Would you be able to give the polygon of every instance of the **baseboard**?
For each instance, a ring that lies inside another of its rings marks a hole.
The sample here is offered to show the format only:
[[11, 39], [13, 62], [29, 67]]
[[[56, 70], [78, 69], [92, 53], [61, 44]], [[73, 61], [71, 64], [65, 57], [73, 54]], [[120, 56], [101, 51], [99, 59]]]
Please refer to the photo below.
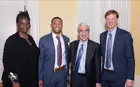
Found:
[[134, 86], [135, 87], [140, 87], [140, 75], [136, 75], [135, 77]]

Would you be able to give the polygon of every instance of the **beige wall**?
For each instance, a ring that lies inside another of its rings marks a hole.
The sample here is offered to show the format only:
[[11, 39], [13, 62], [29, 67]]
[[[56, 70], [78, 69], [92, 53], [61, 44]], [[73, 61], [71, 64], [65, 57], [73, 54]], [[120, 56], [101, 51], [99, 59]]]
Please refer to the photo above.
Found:
[[40, 36], [42, 36], [46, 34], [50, 33], [51, 29], [50, 28], [50, 22], [53, 17], [58, 16], [62, 18], [64, 22], [64, 24], [63, 33], [68, 36], [72, 38], [69, 39], [74, 40], [76, 39], [76, 36], [74, 35], [77, 35], [76, 28], [76, 20], [77, 22], [76, 17], [76, 0], [40, 0], [39, 3], [39, 12], [40, 18], [39, 16], [40, 20], [39, 18], [40, 23], [39, 24], [40, 32]]
[[139, 10], [140, 6], [140, 0], [131, 0], [131, 22], [130, 20], [131, 27], [130, 31], [133, 37], [134, 43], [135, 54], [136, 64], [136, 75], [140, 75], [140, 8]]

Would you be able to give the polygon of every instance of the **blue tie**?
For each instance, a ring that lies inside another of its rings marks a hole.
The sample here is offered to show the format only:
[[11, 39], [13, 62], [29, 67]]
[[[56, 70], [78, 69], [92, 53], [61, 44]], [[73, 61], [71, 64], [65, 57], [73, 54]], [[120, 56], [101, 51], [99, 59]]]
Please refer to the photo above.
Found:
[[106, 61], [106, 67], [108, 70], [111, 66], [111, 55], [112, 43], [112, 35], [113, 34], [109, 33], [108, 43], [107, 44], [107, 48]]
[[82, 58], [83, 50], [83, 46], [85, 45], [82, 44], [79, 50], [78, 55], [76, 59], [74, 70], [74, 71], [78, 72], [79, 67], [81, 58]]

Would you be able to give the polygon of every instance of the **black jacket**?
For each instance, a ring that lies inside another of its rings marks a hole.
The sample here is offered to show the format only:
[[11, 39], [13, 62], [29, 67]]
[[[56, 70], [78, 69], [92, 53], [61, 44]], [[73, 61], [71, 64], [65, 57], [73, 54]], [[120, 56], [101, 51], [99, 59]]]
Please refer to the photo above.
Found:
[[[28, 39], [30, 41], [32, 45], [31, 45], [24, 39], [20, 37], [18, 32], [12, 35], [6, 40], [4, 48], [3, 57], [3, 61], [4, 71], [2, 76], [2, 80], [5, 87], [12, 87], [11, 84], [11, 82], [9, 78], [8, 77], [8, 76], [10, 73], [11, 72], [18, 74], [19, 80], [19, 84], [20, 82], [21, 87], [37, 87], [38, 85], [38, 67], [37, 69], [38, 65], [38, 62], [39, 50], [35, 43], [33, 39], [29, 34]], [[37, 86], [34, 86], [35, 85]]]
[[[87, 47], [86, 58], [86, 62], [85, 67], [86, 71], [87, 81], [89, 85], [89, 87], [95, 87], [96, 83], [100, 83], [101, 79], [100, 80], [101, 76], [101, 64], [100, 51], [99, 44], [94, 42], [90, 40], [88, 40]], [[69, 57], [71, 58], [69, 58], [72, 65], [71, 68], [71, 82], [74, 82], [72, 81], [73, 79], [73, 70], [76, 58], [76, 56], [78, 48], [79, 40], [77, 40], [73, 42], [70, 44]], [[76, 85], [76, 82], [75, 83]]]

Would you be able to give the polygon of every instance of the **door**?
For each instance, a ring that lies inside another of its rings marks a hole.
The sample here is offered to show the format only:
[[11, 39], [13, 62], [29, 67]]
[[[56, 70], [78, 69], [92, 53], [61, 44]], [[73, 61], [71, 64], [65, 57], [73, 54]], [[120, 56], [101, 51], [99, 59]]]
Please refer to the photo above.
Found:
[[0, 83], [1, 81], [1, 76], [3, 71], [3, 67], [2, 60], [3, 52], [4, 44], [6, 40], [8, 37], [16, 32], [16, 17], [19, 12], [19, 11], [23, 11], [24, 9], [24, 0], [19, 0], [21, 1], [17, 0], [0, 0]]

